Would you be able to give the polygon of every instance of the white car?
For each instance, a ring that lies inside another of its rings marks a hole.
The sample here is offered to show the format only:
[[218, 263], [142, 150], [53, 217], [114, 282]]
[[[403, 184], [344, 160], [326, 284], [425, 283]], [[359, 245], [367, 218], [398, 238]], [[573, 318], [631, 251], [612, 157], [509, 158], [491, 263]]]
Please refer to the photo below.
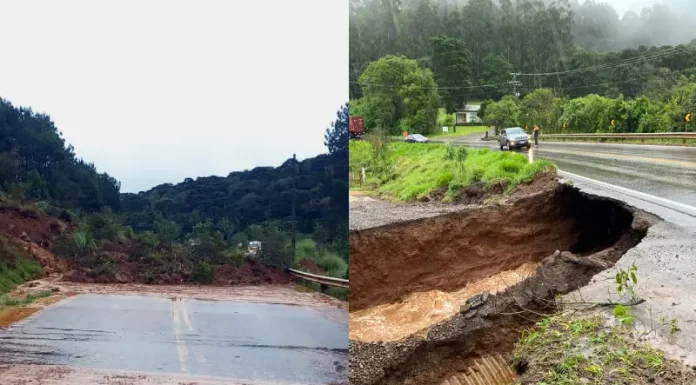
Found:
[[428, 139], [422, 135], [418, 134], [410, 134], [412, 135], [408, 135], [405, 139], [406, 142], [411, 143], [427, 143]]

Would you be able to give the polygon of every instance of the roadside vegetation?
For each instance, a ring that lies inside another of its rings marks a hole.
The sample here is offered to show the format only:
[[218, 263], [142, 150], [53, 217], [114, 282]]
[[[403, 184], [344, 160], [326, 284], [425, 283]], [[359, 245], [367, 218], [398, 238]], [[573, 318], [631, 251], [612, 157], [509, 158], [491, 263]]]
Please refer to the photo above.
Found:
[[[36, 279], [43, 275], [43, 269], [22, 247], [10, 241], [5, 237], [0, 235], [0, 296], [11, 291], [17, 286], [29, 280]], [[2, 301], [0, 299], [0, 306]]]
[[389, 198], [402, 201], [411, 201], [420, 200], [435, 195], [442, 195], [445, 200], [455, 200], [464, 189], [475, 186], [483, 190], [502, 193], [510, 190], [522, 183], [529, 183], [542, 172], [552, 170], [554, 166], [546, 161], [537, 161], [530, 164], [526, 156], [521, 154], [493, 151], [486, 149], [470, 149], [448, 145], [431, 144], [425, 145], [402, 143], [387, 143], [374, 136], [370, 142], [350, 141], [350, 161], [352, 167], [367, 167], [366, 188]]
[[7, 295], [18, 286], [27, 281], [39, 278], [43, 275], [43, 270], [40, 264], [35, 261], [22, 247], [8, 240], [8, 239], [0, 235], [0, 311], [10, 307], [25, 305], [32, 303], [38, 298], [43, 298], [51, 295], [51, 291], [43, 291], [36, 293], [28, 294], [21, 297], [11, 296]]
[[565, 315], [559, 315], [542, 319], [532, 328], [526, 331], [515, 346], [513, 363], [518, 371], [524, 371], [520, 383], [536, 383], [550, 385], [581, 384], [646, 384], [650, 383], [673, 384], [691, 384], [695, 376], [679, 362], [667, 359], [664, 353], [639, 340], [640, 334], [632, 325], [622, 322], [609, 326], [604, 318], [598, 315], [581, 317]]
[[[618, 269], [615, 277], [618, 300], [601, 303], [585, 302], [566, 304], [561, 300], [557, 302], [559, 309], [555, 314], [541, 319], [531, 328], [524, 331], [515, 346], [513, 353], [513, 367], [522, 377], [517, 382], [553, 385], [580, 384], [695, 384], [696, 372], [677, 361], [666, 358], [665, 354], [646, 343], [644, 338], [663, 331], [673, 335], [681, 331], [676, 319], [668, 319], [665, 315], [653, 320], [653, 312], [649, 311], [651, 319], [646, 325], [639, 325], [631, 313], [632, 306], [644, 303], [636, 291], [638, 283], [638, 267], [634, 264], [627, 269]], [[611, 306], [611, 314], [601, 310]]]
[[36, 299], [49, 297], [52, 293], [49, 291], [41, 291], [34, 294], [28, 294], [22, 297], [11, 297], [6, 294], [0, 295], [0, 310], [8, 307], [25, 305], [33, 303]]

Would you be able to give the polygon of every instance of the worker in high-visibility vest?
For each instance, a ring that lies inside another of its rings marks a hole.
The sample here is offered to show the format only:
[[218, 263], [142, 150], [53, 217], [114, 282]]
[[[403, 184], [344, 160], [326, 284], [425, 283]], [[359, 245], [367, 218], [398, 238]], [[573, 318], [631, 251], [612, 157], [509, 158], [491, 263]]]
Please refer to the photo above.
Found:
[[539, 127], [536, 125], [534, 125], [533, 132], [535, 144], [535, 147], [538, 147], [538, 143]]

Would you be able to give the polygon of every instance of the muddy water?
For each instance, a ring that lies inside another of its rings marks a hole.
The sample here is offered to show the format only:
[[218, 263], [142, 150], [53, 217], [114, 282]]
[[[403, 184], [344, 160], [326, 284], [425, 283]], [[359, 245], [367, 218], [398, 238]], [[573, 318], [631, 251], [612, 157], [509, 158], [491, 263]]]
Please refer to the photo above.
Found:
[[438, 290], [413, 293], [397, 303], [381, 305], [350, 313], [349, 339], [357, 341], [368, 342], [390, 342], [397, 341], [412, 335], [425, 334], [429, 327], [449, 318], [458, 313], [462, 304], [469, 298], [481, 292], [488, 291], [493, 294], [517, 283], [534, 274], [537, 264], [533, 263], [527, 263], [514, 270], [504, 271], [486, 278], [475, 281], [454, 292], [445, 292]]
[[345, 310], [329, 307], [310, 307], [224, 301], [202, 301], [191, 298], [85, 294], [73, 297], [17, 323], [7, 330], [0, 330], [0, 364], [51, 364], [94, 369], [207, 376], [286, 383], [318, 384], [345, 381], [347, 361], [347, 316]]

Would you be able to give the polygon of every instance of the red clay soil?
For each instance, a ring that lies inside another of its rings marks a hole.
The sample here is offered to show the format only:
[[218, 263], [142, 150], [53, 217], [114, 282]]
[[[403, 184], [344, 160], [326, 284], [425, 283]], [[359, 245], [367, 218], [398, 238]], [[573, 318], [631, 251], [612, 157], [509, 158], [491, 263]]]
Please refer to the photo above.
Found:
[[[181, 284], [190, 282], [189, 276], [180, 272], [170, 272], [166, 265], [174, 262], [167, 260], [160, 261], [165, 266], [158, 270], [141, 262], [129, 261], [128, 256], [138, 247], [138, 243], [132, 240], [126, 240], [119, 242], [104, 242], [99, 253], [112, 261], [108, 263], [113, 267], [102, 273], [58, 257], [49, 251], [54, 237], [72, 229], [72, 227], [57, 219], [38, 213], [23, 210], [19, 207], [0, 200], [0, 234], [23, 247], [43, 266], [46, 273], [65, 273], [64, 279], [77, 282], [96, 283], [141, 283], [164, 284]], [[247, 260], [239, 267], [224, 265], [215, 267], [215, 285], [240, 285], [285, 284], [292, 282], [293, 278], [281, 269], [266, 267], [252, 260]], [[168, 255], [167, 246], [161, 246], [157, 251], [164, 255]], [[149, 282], [145, 277], [149, 270], [154, 273]]]
[[[108, 253], [114, 262], [114, 267], [110, 272], [96, 273], [90, 269], [73, 265], [74, 270], [66, 279], [75, 282], [108, 284], [113, 283], [146, 283], [162, 285], [177, 285], [193, 283], [187, 275], [175, 272], [155, 273], [149, 282], [145, 277], [147, 271], [152, 271], [151, 267], [141, 263], [129, 262], [124, 254], [118, 253]], [[223, 265], [215, 266], [215, 278], [213, 285], [250, 285], [273, 284], [286, 284], [292, 282], [293, 278], [282, 269], [267, 267], [252, 261], [247, 261], [238, 267]]]
[[23, 238], [40, 245], [43, 244], [49, 248], [54, 235], [58, 235], [68, 227], [62, 221], [39, 214], [23, 211], [16, 207], [0, 200], [0, 234], [17, 239]]
[[215, 280], [215, 284], [228, 285], [241, 285], [278, 284], [286, 284], [293, 281], [291, 276], [281, 269], [277, 268], [269, 268], [253, 261], [248, 261], [238, 268], [226, 265], [216, 267]]
[[[433, 290], [452, 291], [462, 288], [468, 283], [491, 276], [501, 271], [512, 270], [528, 262], [538, 262], [558, 250], [569, 250], [579, 253], [588, 252], [612, 243], [631, 222], [631, 213], [614, 212], [603, 204], [585, 197], [569, 188], [560, 188], [513, 200], [507, 203], [474, 210], [351, 232], [350, 239], [350, 255], [351, 287], [349, 300], [350, 312], [385, 303], [394, 303], [409, 293]], [[612, 220], [616, 227], [607, 229]]]

